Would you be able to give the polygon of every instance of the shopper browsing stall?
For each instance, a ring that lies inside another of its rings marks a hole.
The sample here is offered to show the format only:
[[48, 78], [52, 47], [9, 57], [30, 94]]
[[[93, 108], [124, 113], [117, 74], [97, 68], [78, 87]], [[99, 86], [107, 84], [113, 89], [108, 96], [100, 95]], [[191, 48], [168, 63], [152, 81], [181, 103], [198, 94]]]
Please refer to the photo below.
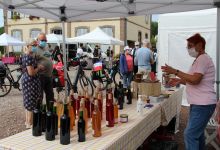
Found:
[[130, 51], [131, 49], [127, 46], [125, 46], [124, 51], [125, 52], [120, 55], [120, 71], [123, 76], [123, 88], [128, 89], [126, 88], [130, 88], [131, 80], [132, 80], [133, 68], [133, 59], [131, 55], [130, 56]]

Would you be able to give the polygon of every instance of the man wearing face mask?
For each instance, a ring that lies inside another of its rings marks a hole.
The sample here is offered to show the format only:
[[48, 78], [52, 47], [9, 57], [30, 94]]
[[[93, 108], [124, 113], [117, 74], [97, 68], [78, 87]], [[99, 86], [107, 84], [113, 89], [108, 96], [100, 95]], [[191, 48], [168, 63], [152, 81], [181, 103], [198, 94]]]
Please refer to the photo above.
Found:
[[205, 53], [205, 43], [206, 45], [205, 39], [198, 33], [187, 39], [187, 50], [190, 56], [195, 58], [195, 59], [187, 74], [177, 69], [175, 69], [170, 66], [166, 65], [161, 67], [162, 71], [170, 74], [174, 74], [179, 78], [174, 78], [170, 79], [169, 83], [171, 86], [175, 86], [178, 84], [182, 84], [186, 85], [187, 100], [190, 105], [190, 109], [188, 123], [186, 128], [184, 132], [184, 138], [186, 150], [205, 150], [205, 141], [204, 132], [205, 128], [215, 109], [217, 100], [216, 95], [214, 88], [215, 78], [215, 71], [214, 64], [212, 60], [209, 55]]
[[133, 57], [133, 63], [134, 67], [133, 65], [134, 70], [134, 74], [136, 74], [138, 71], [138, 65], [139, 64], [135, 63], [134, 59], [135, 61], [135, 58], [137, 51], [139, 48], [139, 43], [137, 40], [135, 43], [135, 46], [132, 50], [131, 54]]
[[38, 43], [37, 58], [37, 63], [43, 66], [44, 66], [45, 69], [41, 72], [39, 73], [40, 77], [41, 84], [42, 96], [44, 92], [45, 93], [46, 99], [47, 109], [49, 109], [49, 103], [50, 101], [54, 101], [54, 97], [52, 81], [52, 72], [53, 70], [52, 61], [49, 54], [47, 48], [46, 50], [47, 42], [46, 35], [44, 33], [40, 33], [37, 38]]

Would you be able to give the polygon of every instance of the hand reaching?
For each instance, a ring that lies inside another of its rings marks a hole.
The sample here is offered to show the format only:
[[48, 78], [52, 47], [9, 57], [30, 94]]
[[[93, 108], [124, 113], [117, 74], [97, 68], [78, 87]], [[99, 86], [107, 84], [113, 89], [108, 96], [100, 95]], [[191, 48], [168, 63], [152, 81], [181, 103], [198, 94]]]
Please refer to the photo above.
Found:
[[167, 73], [170, 74], [175, 74], [176, 73], [176, 69], [175, 69], [170, 66], [166, 64], [164, 65], [166, 66], [161, 66], [162, 71]]

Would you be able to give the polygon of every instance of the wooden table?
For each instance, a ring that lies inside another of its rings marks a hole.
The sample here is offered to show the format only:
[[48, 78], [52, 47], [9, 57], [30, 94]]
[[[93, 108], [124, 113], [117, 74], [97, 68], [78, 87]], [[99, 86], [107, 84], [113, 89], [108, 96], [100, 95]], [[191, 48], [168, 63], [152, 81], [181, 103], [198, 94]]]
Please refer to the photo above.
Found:
[[[137, 149], [151, 133], [157, 129], [160, 125], [164, 125], [172, 119], [177, 113], [177, 109], [179, 104], [176, 102], [178, 98], [177, 95], [181, 94], [181, 90], [175, 90], [171, 96], [160, 103], [155, 103], [152, 108], [145, 108], [143, 116], [138, 115], [136, 111], [136, 100], [133, 100], [133, 105], [127, 105], [126, 103], [124, 109], [120, 111], [120, 115], [125, 113], [129, 115], [129, 119], [128, 123], [118, 123], [115, 127], [109, 128], [105, 126], [105, 120], [102, 121], [102, 136], [97, 138], [92, 136], [91, 122], [89, 128], [88, 133], [86, 136], [86, 142], [78, 142], [78, 136], [76, 132], [76, 127], [71, 133], [71, 137], [70, 144], [65, 146], [60, 144], [59, 136], [56, 136], [56, 139], [53, 141], [46, 141], [44, 135], [37, 137], [32, 137], [32, 130], [27, 130], [12, 136], [8, 137], [4, 139], [0, 140], [0, 150], [71, 150], [99, 150], [103, 149], [110, 150], [118, 150], [122, 149], [131, 150]], [[169, 109], [166, 107], [171, 107]]]

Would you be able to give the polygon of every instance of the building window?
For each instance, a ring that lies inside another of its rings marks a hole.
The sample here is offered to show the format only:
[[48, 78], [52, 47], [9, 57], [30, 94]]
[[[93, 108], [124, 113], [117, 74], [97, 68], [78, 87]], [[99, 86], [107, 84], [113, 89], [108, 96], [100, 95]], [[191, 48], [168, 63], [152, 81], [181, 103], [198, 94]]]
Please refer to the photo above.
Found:
[[138, 33], [138, 42], [141, 43], [142, 43], [142, 34], [140, 30]]
[[[22, 40], [22, 30], [12, 30], [12, 36], [17, 39], [20, 40]], [[13, 46], [12, 49], [13, 51], [18, 52], [16, 51], [21, 51], [22, 50], [22, 46]]]
[[145, 39], [148, 39], [148, 33], [145, 33]]
[[62, 29], [60, 28], [53, 28], [52, 30], [51, 28], [51, 33], [62, 35]]
[[114, 30], [115, 30], [114, 26], [102, 26], [101, 29], [107, 34], [112, 37], [114, 37]]
[[40, 32], [41, 34], [41, 29], [31, 29], [30, 33], [30, 37], [31, 39], [35, 39], [38, 35]]
[[[107, 26], [102, 26], [101, 29], [108, 35], [112, 37], [116, 36], [115, 35], [114, 32], [115, 34], [115, 27], [114, 26], [106, 25]], [[106, 51], [110, 45], [101, 45], [100, 48], [104, 51]]]
[[76, 37], [79, 36], [83, 35], [87, 33], [89, 33], [89, 27], [76, 27], [75, 30], [75, 35]]

